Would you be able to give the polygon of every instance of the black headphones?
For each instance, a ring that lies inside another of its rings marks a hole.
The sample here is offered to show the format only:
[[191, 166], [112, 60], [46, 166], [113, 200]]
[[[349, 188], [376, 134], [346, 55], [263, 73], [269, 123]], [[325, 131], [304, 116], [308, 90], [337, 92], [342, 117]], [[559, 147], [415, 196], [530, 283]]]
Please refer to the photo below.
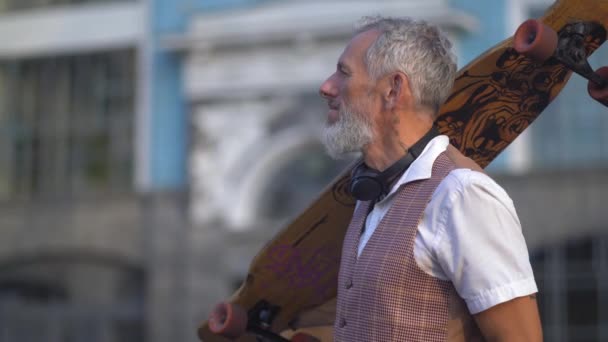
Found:
[[355, 166], [351, 174], [350, 192], [357, 200], [364, 201], [376, 200], [382, 196], [386, 196], [390, 190], [389, 186], [396, 177], [404, 172], [411, 164], [422, 152], [426, 146], [432, 139], [440, 134], [434, 125], [426, 134], [409, 149], [407, 154], [388, 168], [382, 172], [368, 167], [362, 160]]

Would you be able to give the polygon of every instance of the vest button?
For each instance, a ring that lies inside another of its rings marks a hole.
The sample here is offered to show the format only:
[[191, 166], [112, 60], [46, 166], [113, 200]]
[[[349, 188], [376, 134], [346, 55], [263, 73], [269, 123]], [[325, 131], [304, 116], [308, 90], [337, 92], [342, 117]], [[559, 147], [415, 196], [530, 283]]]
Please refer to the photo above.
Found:
[[343, 317], [341, 320], [340, 318], [339, 326], [340, 328], [344, 328], [346, 325], [346, 321]]
[[348, 279], [346, 283], [345, 288], [348, 289], [352, 288], [353, 284], [352, 279]]

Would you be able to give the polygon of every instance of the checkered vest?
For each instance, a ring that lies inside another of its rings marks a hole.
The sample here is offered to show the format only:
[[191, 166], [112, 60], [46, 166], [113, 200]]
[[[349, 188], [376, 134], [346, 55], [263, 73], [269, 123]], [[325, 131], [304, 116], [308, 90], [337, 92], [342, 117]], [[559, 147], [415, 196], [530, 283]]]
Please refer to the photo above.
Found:
[[361, 202], [354, 214], [345, 238], [339, 275], [336, 319], [334, 327], [334, 341], [417, 341], [447, 341], [449, 324], [452, 297], [461, 301], [451, 283], [428, 275], [417, 266], [413, 253], [418, 224], [433, 193], [439, 184], [455, 166], [444, 151], [434, 162], [431, 178], [406, 184], [396, 194], [395, 202], [389, 210], [366, 245], [358, 259], [357, 254], [360, 235], [370, 208], [370, 202]]

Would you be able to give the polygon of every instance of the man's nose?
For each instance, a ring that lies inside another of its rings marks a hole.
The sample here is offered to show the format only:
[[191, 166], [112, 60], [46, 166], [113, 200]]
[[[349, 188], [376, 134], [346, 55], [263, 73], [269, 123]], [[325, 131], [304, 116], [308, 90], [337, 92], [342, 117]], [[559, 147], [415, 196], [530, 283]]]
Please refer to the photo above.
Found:
[[319, 89], [319, 93], [321, 97], [326, 98], [324, 99], [335, 98], [337, 95], [337, 88], [333, 79], [333, 75], [326, 80], [322, 83]]

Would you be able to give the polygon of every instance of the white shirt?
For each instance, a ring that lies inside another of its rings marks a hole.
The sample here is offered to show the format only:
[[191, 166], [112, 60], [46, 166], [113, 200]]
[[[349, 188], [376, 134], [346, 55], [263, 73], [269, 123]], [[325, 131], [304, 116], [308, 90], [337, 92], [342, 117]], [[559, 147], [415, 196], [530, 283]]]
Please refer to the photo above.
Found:
[[[532, 294], [538, 291], [533, 275], [526, 244], [522, 233], [521, 226], [511, 199], [501, 187], [485, 174], [468, 169], [455, 169], [439, 184], [423, 214], [415, 241], [414, 254], [418, 266], [429, 275], [452, 282], [459, 295], [463, 298], [472, 314], [478, 313], [498, 304], [515, 298]], [[430, 178], [435, 159], [448, 148], [449, 140], [447, 136], [442, 135], [434, 138], [404, 173], [386, 197], [376, 204], [368, 216], [365, 229], [360, 239], [358, 253], [360, 254], [381, 220], [393, 203], [397, 189], [402, 185], [417, 180]]]

